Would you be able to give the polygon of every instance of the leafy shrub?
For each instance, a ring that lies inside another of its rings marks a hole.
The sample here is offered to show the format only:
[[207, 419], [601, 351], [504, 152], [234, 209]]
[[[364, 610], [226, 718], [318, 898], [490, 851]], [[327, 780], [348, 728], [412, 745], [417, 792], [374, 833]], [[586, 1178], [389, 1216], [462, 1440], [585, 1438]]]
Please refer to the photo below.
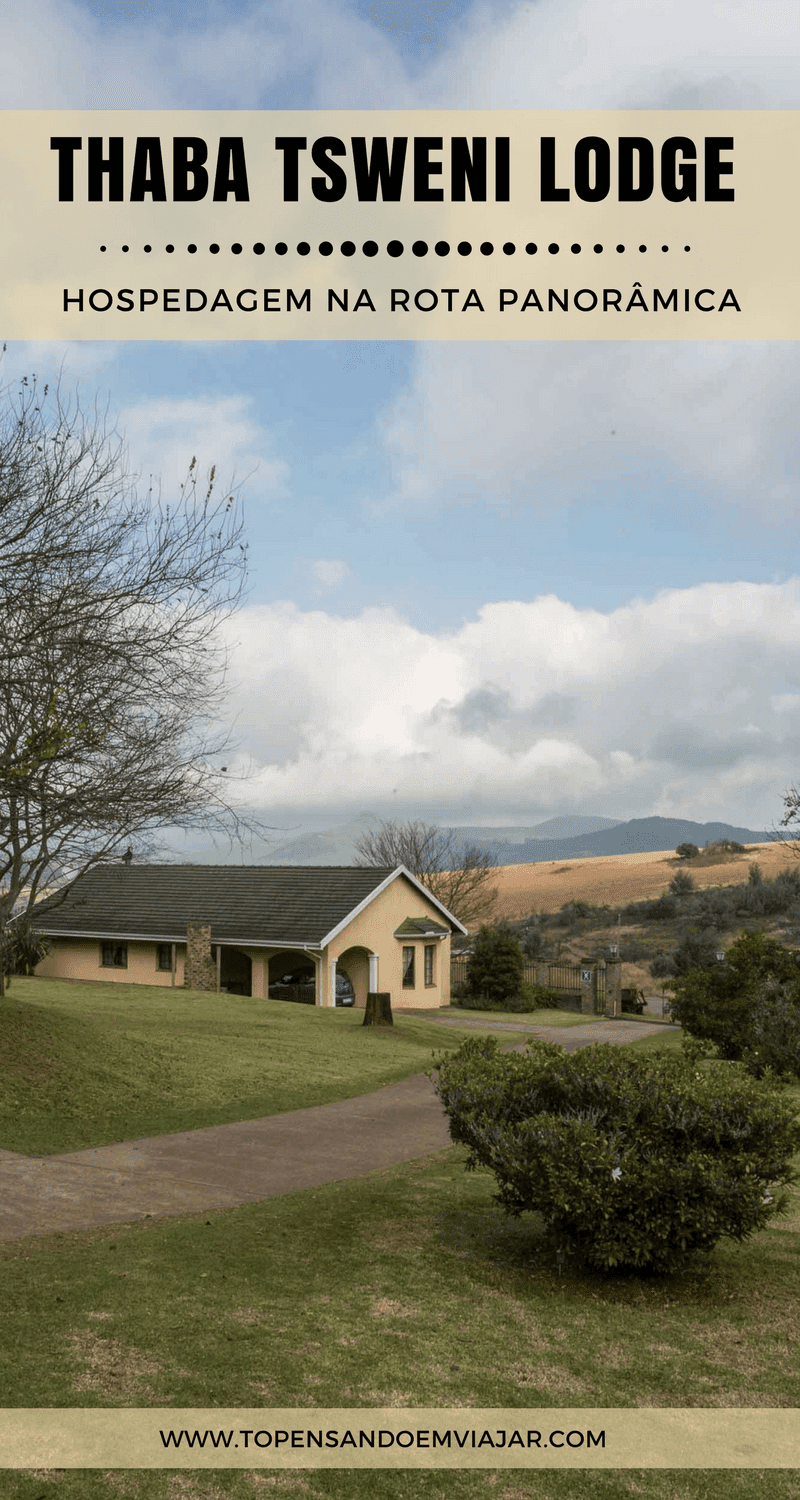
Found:
[[575, 922], [592, 916], [596, 910], [590, 903], [580, 899], [575, 899], [564, 904], [557, 915], [557, 923], [562, 926], [568, 926]]
[[676, 947], [669, 953], [661, 952], [655, 956], [650, 966], [650, 971], [653, 976], [659, 978], [673, 977], [690, 972], [696, 969], [716, 967], [718, 963], [717, 954], [720, 949], [720, 940], [716, 932], [710, 928], [692, 927], [685, 931]]
[[523, 933], [521, 941], [524, 954], [531, 960], [544, 959], [548, 949], [548, 945], [542, 932], [537, 928], [529, 928]]
[[453, 1003], [464, 1009], [494, 1011], [506, 1013], [528, 1013], [544, 1008], [558, 1008], [562, 1002], [556, 990], [537, 984], [522, 983], [517, 994], [510, 996], [502, 1002], [491, 1002], [481, 995], [472, 995], [462, 992], [457, 999], [453, 997]]
[[676, 896], [671, 893], [664, 893], [654, 901], [645, 903], [649, 920], [654, 921], [666, 921], [671, 920], [677, 916], [679, 911], [679, 905]]
[[509, 1010], [530, 1011], [540, 1009], [548, 1009], [559, 1008], [561, 1002], [559, 992], [553, 988], [535, 983], [523, 983], [516, 1003], [510, 1003]]
[[691, 1035], [714, 1044], [722, 1058], [743, 1061], [750, 1072], [759, 1077], [769, 1068], [779, 1073], [800, 1076], [800, 1052], [792, 1039], [797, 1033], [794, 1012], [800, 1020], [800, 964], [797, 954], [759, 933], [741, 937], [728, 951], [725, 963], [703, 968], [695, 967], [673, 980], [672, 1015]]
[[754, 1046], [744, 1049], [743, 1060], [749, 1071], [760, 1077], [767, 1069], [786, 1080], [800, 1076], [800, 1005], [787, 984], [768, 978], [755, 994], [751, 1022]]
[[699, 847], [693, 843], [687, 841], [680, 844], [676, 847], [675, 852], [680, 859], [690, 859], [699, 855]]
[[750, 1078], [739, 1065], [715, 1063], [700, 1069], [679, 1054], [636, 1054], [611, 1045], [592, 1046], [567, 1056], [559, 1045], [531, 1041], [525, 1054], [499, 1053], [496, 1039], [475, 1038], [438, 1062], [434, 1083], [448, 1117], [452, 1139], [468, 1148], [467, 1168], [483, 1167], [495, 1176], [499, 1190], [495, 1198], [511, 1216], [538, 1210], [561, 1249], [579, 1254], [591, 1268], [670, 1271], [692, 1250], [710, 1250], [723, 1236], [743, 1241], [787, 1207], [786, 1186], [796, 1180], [790, 1160], [800, 1146], [800, 1125], [790, 1102], [781, 1097], [774, 1084]]
[[685, 974], [699, 968], [708, 969], [716, 967], [719, 962], [716, 954], [721, 951], [719, 937], [715, 930], [707, 927], [702, 929], [690, 928], [684, 932], [672, 955], [673, 965], [673, 972], [677, 975]]
[[524, 975], [524, 959], [518, 938], [505, 923], [492, 926], [484, 925], [478, 932], [468, 963], [464, 997], [482, 1004], [477, 1008], [504, 1008], [509, 1000], [520, 993]]
[[650, 943], [634, 937], [623, 937], [620, 946], [618, 956], [623, 963], [634, 963], [643, 960], [649, 960], [654, 954]]
[[0, 942], [0, 956], [5, 975], [32, 975], [39, 962], [51, 951], [52, 945], [48, 938], [33, 929], [29, 919], [21, 916], [11, 923], [4, 933]]
[[695, 890], [695, 883], [691, 875], [684, 871], [678, 871], [670, 882], [669, 890], [672, 895], [679, 897], [687, 895]]
[[735, 840], [721, 839], [715, 841], [711, 841], [704, 846], [703, 852], [708, 854], [720, 852], [723, 853], [745, 853], [745, 846]]

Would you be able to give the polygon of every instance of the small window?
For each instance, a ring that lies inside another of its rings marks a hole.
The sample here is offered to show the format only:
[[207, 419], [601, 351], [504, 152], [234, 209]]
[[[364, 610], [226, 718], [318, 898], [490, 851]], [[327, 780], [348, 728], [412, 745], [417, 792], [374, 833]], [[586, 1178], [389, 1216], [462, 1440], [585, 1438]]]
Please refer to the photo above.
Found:
[[424, 954], [424, 964], [425, 986], [433, 986], [435, 982], [435, 945], [425, 945]]
[[127, 944], [104, 942], [101, 946], [101, 966], [127, 969]]
[[412, 946], [403, 946], [403, 953], [402, 976], [402, 988], [415, 988], [415, 948]]
[[157, 944], [156, 964], [157, 970], [162, 971], [171, 972], [172, 968], [172, 944]]

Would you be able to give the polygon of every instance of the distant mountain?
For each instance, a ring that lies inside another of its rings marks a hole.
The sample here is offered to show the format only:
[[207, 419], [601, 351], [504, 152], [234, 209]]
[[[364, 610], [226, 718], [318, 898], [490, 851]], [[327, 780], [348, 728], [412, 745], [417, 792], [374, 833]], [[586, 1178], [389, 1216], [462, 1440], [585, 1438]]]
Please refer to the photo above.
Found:
[[[706, 843], [727, 838], [746, 845], [769, 840], [769, 833], [716, 822], [700, 823], [689, 820], [652, 817], [623, 822], [602, 818], [564, 815], [533, 826], [463, 826], [452, 829], [461, 845], [471, 844], [494, 854], [500, 865], [556, 861], [673, 849], [682, 842], [692, 842], [702, 848]], [[369, 828], [379, 826], [380, 819], [364, 813], [360, 818], [323, 831], [313, 832], [269, 846], [257, 856], [258, 862], [273, 865], [350, 865], [356, 857], [355, 840]]]
[[[496, 854], [500, 863], [527, 862], [528, 856], [521, 856], [518, 851], [529, 843], [545, 839], [583, 836], [615, 827], [619, 821], [598, 817], [565, 816], [551, 819], [538, 825], [492, 827], [466, 826], [452, 829], [461, 844], [475, 844], [482, 849], [488, 848]], [[261, 862], [272, 865], [350, 865], [356, 857], [355, 842], [368, 828], [378, 829], [381, 819], [365, 812], [357, 819], [323, 831], [310, 832], [270, 846], [261, 858]]]
[[584, 836], [618, 826], [621, 820], [591, 816], [566, 815], [552, 818], [532, 826], [503, 826], [493, 827], [468, 825], [458, 827], [453, 830], [466, 842], [497, 845], [517, 845], [541, 839], [560, 839]]
[[265, 854], [261, 862], [271, 865], [351, 865], [356, 858], [355, 841], [371, 827], [378, 827], [380, 819], [366, 815], [361, 819], [336, 826], [326, 831], [309, 833], [271, 846]]
[[652, 817], [631, 820], [575, 837], [548, 839], [538, 835], [520, 843], [499, 844], [493, 839], [480, 839], [480, 830], [470, 830], [469, 842], [494, 853], [501, 865], [557, 861], [673, 849], [683, 842], [692, 842], [701, 848], [707, 843], [722, 839], [728, 839], [744, 844], [767, 842], [770, 836], [768, 831], [756, 831], [719, 822], [700, 823], [687, 820]]

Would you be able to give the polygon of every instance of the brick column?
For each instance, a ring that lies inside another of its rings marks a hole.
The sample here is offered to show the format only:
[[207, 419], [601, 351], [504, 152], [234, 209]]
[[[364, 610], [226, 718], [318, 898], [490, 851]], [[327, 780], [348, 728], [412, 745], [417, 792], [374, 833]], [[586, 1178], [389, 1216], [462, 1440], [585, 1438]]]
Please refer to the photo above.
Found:
[[620, 1017], [622, 1013], [621, 1006], [621, 993], [622, 965], [620, 959], [608, 959], [606, 965], [606, 985], [605, 1016], [610, 1017]]
[[201, 992], [218, 992], [217, 965], [211, 957], [211, 925], [191, 921], [187, 926], [187, 947], [185, 967], [184, 987]]
[[581, 982], [580, 997], [582, 1014], [594, 1014], [595, 977], [593, 964], [581, 961], [580, 966]]

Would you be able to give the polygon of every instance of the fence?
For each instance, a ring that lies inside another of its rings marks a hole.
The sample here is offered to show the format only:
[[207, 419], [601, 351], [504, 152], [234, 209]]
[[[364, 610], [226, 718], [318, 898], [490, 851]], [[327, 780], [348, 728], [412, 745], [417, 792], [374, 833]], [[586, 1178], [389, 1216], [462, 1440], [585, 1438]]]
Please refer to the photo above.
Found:
[[[608, 990], [607, 983], [607, 968], [604, 962], [584, 966], [565, 963], [553, 963], [538, 961], [525, 963], [523, 977], [525, 983], [537, 984], [556, 990], [561, 997], [564, 1008], [582, 1009], [587, 992], [592, 995], [594, 1013], [604, 1014]], [[468, 957], [463, 954], [451, 958], [451, 985], [466, 982]]]
[[[563, 991], [581, 993], [581, 970], [579, 966], [564, 964], [548, 964], [530, 962], [524, 965], [524, 983], [537, 983]], [[456, 956], [451, 959], [451, 984], [466, 982], [468, 957]]]
[[[560, 991], [581, 993], [581, 970], [579, 966], [562, 963], [539, 963], [526, 966], [530, 971], [530, 980], [526, 971], [526, 982], [538, 983]], [[543, 971], [547, 971], [546, 978]]]

